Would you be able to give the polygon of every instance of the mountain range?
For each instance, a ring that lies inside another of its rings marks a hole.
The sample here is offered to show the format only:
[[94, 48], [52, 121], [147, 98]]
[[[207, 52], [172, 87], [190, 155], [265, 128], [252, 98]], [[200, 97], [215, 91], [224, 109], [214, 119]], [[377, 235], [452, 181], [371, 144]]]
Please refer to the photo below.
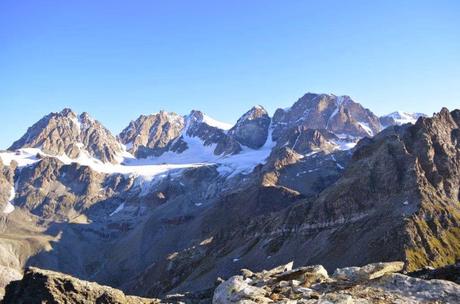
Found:
[[460, 112], [443, 108], [431, 117], [420, 113], [394, 112], [381, 118], [347, 96], [307, 93], [288, 108], [276, 110], [272, 117], [262, 106], [254, 106], [241, 116], [234, 125], [224, 124], [195, 109], [185, 116], [165, 111], [136, 118], [116, 136], [87, 113], [78, 114], [69, 109], [47, 115], [33, 125], [5, 151], [0, 153], [0, 289], [22, 277], [24, 269], [31, 266], [56, 271], [123, 290], [127, 294], [152, 298], [161, 298], [180, 293], [196, 293], [214, 289], [217, 277], [230, 278], [244, 268], [259, 272], [293, 261], [296, 266], [322, 264], [326, 270], [382, 262], [402, 261], [404, 271], [411, 272], [427, 267], [441, 267], [455, 263], [460, 256]]

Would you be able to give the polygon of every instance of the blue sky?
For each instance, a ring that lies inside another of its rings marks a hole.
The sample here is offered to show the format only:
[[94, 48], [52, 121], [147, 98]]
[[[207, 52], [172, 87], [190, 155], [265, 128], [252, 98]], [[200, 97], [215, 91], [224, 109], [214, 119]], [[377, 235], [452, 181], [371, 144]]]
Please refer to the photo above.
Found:
[[460, 1], [333, 1], [329, 0], [319, 1], [225, 1], [81, 0], [77, 1], [1, 0], [0, 5], [0, 101], [1, 117], [0, 148], [5, 148], [26, 131], [27, 127], [47, 113], [69, 107], [78, 112], [88, 111], [116, 134], [138, 115], [156, 112], [162, 109], [184, 114], [193, 109], [199, 109], [222, 121], [233, 122], [254, 104], [262, 104], [272, 113], [276, 108], [289, 106], [307, 91], [349, 95], [378, 114], [399, 110], [433, 113], [443, 106], [453, 108], [460, 106]]

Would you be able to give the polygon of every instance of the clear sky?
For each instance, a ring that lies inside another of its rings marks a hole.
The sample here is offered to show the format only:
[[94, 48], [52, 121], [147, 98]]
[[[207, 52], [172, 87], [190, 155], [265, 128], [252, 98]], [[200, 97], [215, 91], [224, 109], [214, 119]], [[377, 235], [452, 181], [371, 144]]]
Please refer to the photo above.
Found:
[[222, 1], [86, 0], [72, 1], [0, 0], [0, 107], [1, 119], [0, 148], [5, 148], [26, 131], [27, 127], [47, 113], [69, 107], [78, 112], [88, 111], [116, 134], [138, 115], [153, 113], [161, 109], [187, 114], [191, 109], [199, 109], [219, 120], [233, 122], [254, 104], [262, 104], [272, 113], [276, 108], [289, 106], [306, 92], [330, 93], [349, 95], [379, 115], [398, 110], [423, 112], [431, 114], [442, 107], [460, 108], [460, 1], [350, 0], [295, 1], [243, 0]]

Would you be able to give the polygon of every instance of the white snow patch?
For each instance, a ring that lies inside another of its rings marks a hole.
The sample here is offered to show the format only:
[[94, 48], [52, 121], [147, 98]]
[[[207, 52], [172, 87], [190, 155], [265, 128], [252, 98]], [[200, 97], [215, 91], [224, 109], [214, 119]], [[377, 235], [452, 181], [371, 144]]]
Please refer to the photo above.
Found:
[[195, 206], [200, 207], [198, 206], [202, 206], [202, 203], [195, 203]]
[[74, 117], [70, 118], [74, 124], [75, 124], [77, 129], [80, 134], [81, 132], [81, 125], [80, 118], [78, 117]]
[[345, 97], [343, 96], [337, 96], [336, 99], [335, 103], [336, 107], [335, 109], [328, 119], [326, 126], [326, 129], [328, 129], [329, 124], [332, 119], [338, 114], [340, 106], [342, 105], [345, 99]]
[[47, 154], [36, 148], [26, 148], [13, 152], [9, 151], [5, 152], [0, 152], [0, 157], [5, 165], [10, 165], [13, 160], [17, 161], [19, 167], [28, 166], [40, 161], [40, 156], [57, 158], [65, 164], [77, 163], [84, 166], [88, 166], [94, 170], [102, 173], [111, 174], [117, 173], [122, 174], [129, 174], [142, 177], [147, 181], [151, 181], [155, 177], [160, 175], [167, 176], [168, 172], [189, 168], [194, 168], [202, 166], [217, 165], [219, 173], [223, 176], [228, 177], [241, 173], [246, 174], [251, 172], [254, 167], [265, 162], [267, 158], [276, 144], [272, 139], [272, 130], [271, 128], [265, 145], [258, 149], [252, 149], [243, 146], [239, 154], [231, 155], [214, 155], [215, 144], [206, 146], [199, 137], [191, 137], [187, 135], [185, 129], [182, 135], [182, 139], [186, 142], [188, 148], [181, 153], [169, 151], [158, 157], [153, 157], [142, 159], [136, 159], [133, 155], [126, 151], [126, 146], [122, 145], [122, 152], [118, 157], [119, 164], [104, 163], [93, 157], [86, 150], [81, 150], [77, 158], [72, 159], [65, 155], [54, 156]]
[[341, 140], [334, 142], [338, 145], [338, 149], [341, 150], [346, 151], [344, 150], [349, 150], [355, 147], [357, 143], [358, 142], [350, 142]]
[[358, 137], [351, 136], [347, 134], [334, 134], [340, 139], [332, 141], [337, 145], [337, 149], [340, 150], [344, 151], [345, 150], [349, 150], [355, 147], [360, 138]]
[[205, 114], [203, 114], [203, 122], [209, 125], [210, 126], [218, 128], [224, 130], [228, 130], [232, 128], [233, 126], [230, 124], [218, 121], [210, 117]]
[[272, 136], [272, 130], [270, 129], [267, 139], [264, 145], [260, 148], [256, 150], [244, 147], [240, 153], [234, 155], [230, 155], [219, 158], [216, 162], [220, 165], [218, 169], [219, 173], [224, 176], [228, 175], [232, 176], [239, 173], [250, 173], [255, 166], [265, 163], [266, 160], [277, 143], [273, 141]]
[[410, 203], [408, 201], [404, 201], [403, 204], [404, 205], [408, 205]]
[[15, 193], [15, 186], [11, 187], [10, 194], [8, 201], [5, 207], [4, 208], [3, 213], [8, 214], [14, 211], [15, 208], [13, 204], [14, 199], [16, 194]]
[[110, 214], [109, 216], [112, 216], [121, 211], [124, 209], [125, 204], [124, 202], [122, 203], [111, 213]]
[[157, 175], [164, 174], [172, 170], [177, 170], [181, 169], [199, 167], [207, 164], [197, 163], [177, 163], [179, 164], [168, 163], [156, 164], [151, 161], [143, 159], [141, 160], [136, 159], [130, 154], [126, 152], [122, 158], [124, 161], [119, 164], [104, 163], [97, 159], [90, 156], [87, 152], [83, 150], [76, 159], [72, 159], [65, 155], [55, 156], [47, 154], [36, 148], [27, 148], [25, 149], [21, 149], [15, 152], [4, 152], [0, 153], [0, 157], [5, 165], [10, 165], [13, 160], [17, 161], [19, 167], [31, 165], [39, 161], [37, 154], [44, 156], [57, 158], [65, 164], [77, 163], [84, 166], [88, 166], [94, 170], [103, 173], [111, 174], [115, 173], [126, 174], [131, 174], [145, 178], [146, 180], [150, 180]]
[[[169, 151], [158, 157], [153, 157], [144, 160], [152, 164], [169, 164], [184, 165], [188, 164], [203, 165], [218, 165], [218, 172], [223, 176], [232, 176], [239, 173], [250, 173], [255, 166], [265, 162], [266, 158], [270, 155], [272, 149], [276, 144], [272, 139], [271, 131], [270, 130], [266, 143], [259, 149], [253, 149], [243, 146], [239, 154], [231, 155], [214, 155], [215, 144], [206, 146], [200, 138], [196, 137], [191, 137], [183, 133], [183, 140], [187, 143], [188, 149], [180, 153]], [[142, 161], [137, 159], [137, 162]]]
[[234, 263], [239, 261], [241, 259], [239, 258], [234, 258], [233, 261]]
[[358, 123], [366, 132], [367, 133], [371, 136], [373, 136], [373, 132], [369, 126], [369, 124], [364, 122], [358, 122]]
[[32, 148], [25, 148], [14, 152], [8, 151], [4, 152], [0, 152], [0, 158], [5, 165], [10, 166], [13, 160], [17, 162], [18, 166], [18, 167], [22, 167], [30, 165], [38, 161], [37, 154], [42, 152], [41, 151], [40, 149]]
[[393, 119], [397, 125], [401, 125], [409, 123], [415, 124], [415, 123], [419, 117], [423, 117], [427, 115], [420, 113], [413, 113], [398, 111], [386, 115], [382, 117], [389, 117]]
[[126, 151], [131, 149], [133, 146], [133, 142], [131, 141], [132, 142], [128, 142], [124, 147], [124, 148]]

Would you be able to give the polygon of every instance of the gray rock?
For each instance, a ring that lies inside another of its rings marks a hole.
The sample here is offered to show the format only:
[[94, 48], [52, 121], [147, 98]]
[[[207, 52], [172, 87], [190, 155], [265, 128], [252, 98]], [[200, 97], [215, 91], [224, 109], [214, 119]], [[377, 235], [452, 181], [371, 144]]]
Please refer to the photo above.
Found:
[[146, 304], [161, 303], [156, 299], [149, 299], [132, 296], [128, 296], [119, 290], [109, 287], [86, 281], [79, 280], [70, 276], [60, 273], [31, 267], [25, 271], [24, 278], [20, 281], [14, 281], [7, 286], [5, 296], [2, 303], [7, 304], [18, 304], [25, 303], [29, 304], [38, 303], [87, 303], [138, 304]]
[[301, 267], [293, 270], [287, 271], [276, 276], [274, 280], [281, 281], [296, 280], [301, 281], [304, 285], [309, 286], [315, 283], [320, 283], [326, 281], [329, 277], [327, 272], [325, 268], [321, 265], [314, 265], [316, 266]]
[[301, 98], [291, 107], [287, 109], [278, 109], [273, 116], [273, 124], [275, 128], [273, 135], [276, 140], [287, 129], [301, 125], [309, 129], [325, 129], [336, 134], [346, 134], [357, 137], [370, 136], [377, 134], [382, 128], [378, 117], [369, 110], [364, 108], [360, 104], [355, 102], [348, 96], [338, 96], [332, 95], [307, 93]]
[[350, 267], [337, 269], [332, 276], [335, 279], [339, 280], [356, 281], [360, 281], [371, 280], [382, 276], [389, 273], [399, 272], [403, 270], [404, 262], [388, 262], [384, 263], [379, 263], [369, 264], [365, 266], [361, 267]]
[[22, 148], [40, 148], [43, 152], [53, 155], [66, 155], [71, 158], [83, 157], [87, 154], [100, 160], [103, 162], [116, 163], [120, 162], [120, 155], [122, 148], [118, 141], [102, 124], [90, 117], [88, 113], [83, 113], [79, 116], [70, 109], [65, 109], [58, 113], [51, 113], [40, 120], [27, 130], [27, 132], [8, 149], [15, 150]]
[[248, 111], [240, 118], [238, 120], [236, 124], [233, 128], [229, 130], [229, 134], [242, 144], [253, 149], [257, 149], [263, 146], [267, 140], [270, 123], [271, 120], [267, 112], [263, 107], [259, 106], [255, 106]]
[[177, 114], [163, 111], [158, 112], [160, 113], [149, 115], [142, 115], [134, 121], [131, 121], [129, 125], [119, 135], [121, 142], [127, 146], [129, 152], [138, 157], [143, 158], [153, 155], [153, 156], [157, 156], [166, 151], [173, 141], [180, 136], [182, 131], [185, 126], [185, 122], [184, 117]]
[[266, 297], [267, 293], [264, 289], [249, 285], [250, 284], [246, 283], [242, 276], [234, 276], [222, 283], [215, 290], [212, 302], [215, 304], [243, 303], [269, 303], [273, 301]]
[[460, 303], [460, 285], [449, 281], [439, 280], [424, 280], [400, 274], [390, 274], [384, 276], [376, 282], [372, 282], [371, 285], [377, 286], [387, 292], [394, 293], [407, 298], [413, 301], [413, 303], [423, 303], [427, 302], [432, 303]]

